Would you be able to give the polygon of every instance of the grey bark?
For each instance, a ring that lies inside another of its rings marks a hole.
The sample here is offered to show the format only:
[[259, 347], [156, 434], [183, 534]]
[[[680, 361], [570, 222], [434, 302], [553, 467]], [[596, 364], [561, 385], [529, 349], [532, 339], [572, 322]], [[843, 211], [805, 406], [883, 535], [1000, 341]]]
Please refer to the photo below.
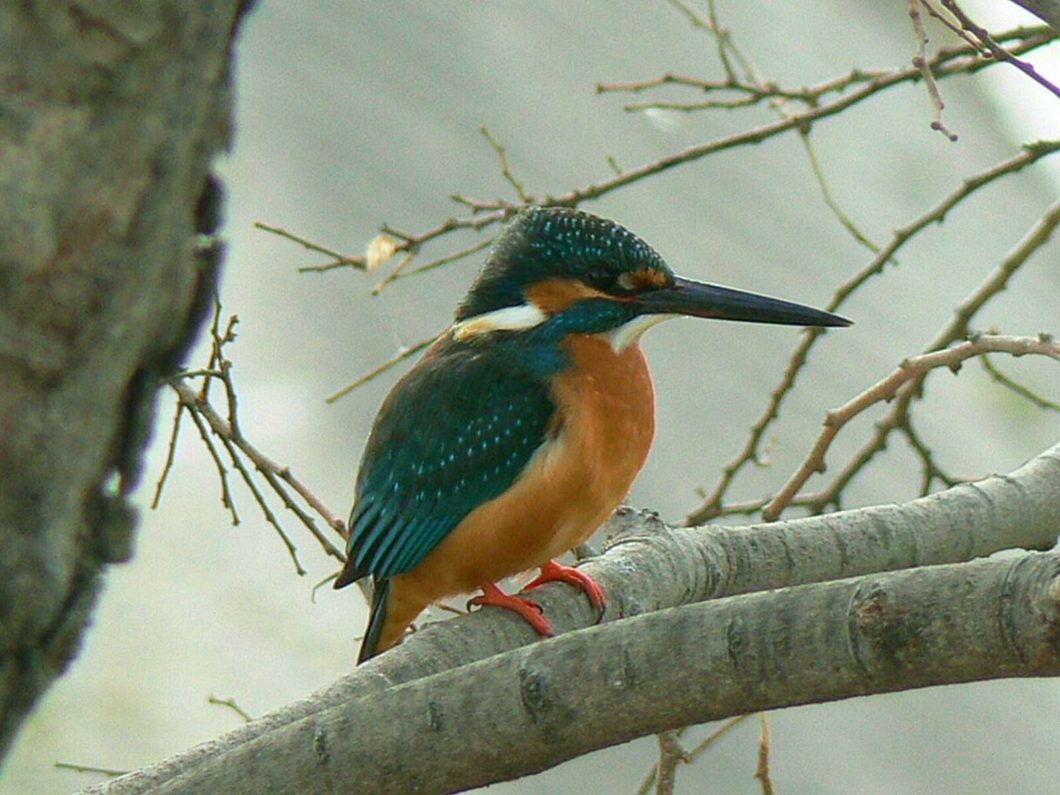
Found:
[[942, 566], [747, 595], [669, 609], [524, 648], [337, 706], [287, 726], [166, 782], [154, 792], [251, 794], [264, 791], [299, 793], [445, 793], [528, 775], [594, 750], [672, 728], [756, 711], [897, 690], [1001, 677], [1060, 675], [1060, 554], [1028, 553], [1019, 557]]
[[9, 746], [23, 717], [75, 654], [106, 566], [130, 555], [134, 517], [124, 497], [135, 483], [160, 373], [171, 370], [189, 341], [212, 291], [219, 250], [197, 248], [197, 232], [212, 232], [217, 223], [218, 187], [208, 177], [210, 160], [227, 142], [230, 106], [229, 69], [231, 38], [244, 4], [238, 0], [128, 2], [85, 0], [78, 2], [21, 2], [0, 4], [0, 240], [0, 690], [0, 757]]
[[[622, 511], [613, 521], [610, 549], [585, 567], [609, 594], [605, 625], [620, 618], [639, 618], [520, 650], [536, 639], [525, 623], [504, 611], [484, 610], [459, 619], [435, 623], [321, 692], [216, 740], [157, 765], [87, 790], [96, 793], [251, 791], [366, 791], [381, 780], [396, 791], [443, 791], [529, 773], [605, 744], [675, 726], [758, 709], [952, 681], [1057, 672], [1055, 618], [1048, 600], [1058, 597], [1056, 556], [944, 567], [1008, 548], [1048, 549], [1060, 533], [1060, 449], [1058, 444], [1010, 475], [993, 477], [902, 505], [882, 506], [781, 523], [743, 527], [667, 528], [649, 514]], [[591, 627], [595, 618], [585, 599], [566, 585], [547, 585], [534, 593], [559, 634]], [[585, 716], [608, 715], [576, 741], [560, 724], [574, 702]], [[643, 686], [668, 705], [660, 713], [626, 691]], [[690, 713], [680, 705], [707, 681], [716, 697], [698, 700]], [[878, 573], [913, 568], [896, 579]], [[720, 599], [688, 610], [665, 609]], [[620, 678], [621, 705], [610, 688]], [[490, 737], [489, 743], [467, 743], [474, 736]], [[497, 748], [521, 750], [499, 757]]]

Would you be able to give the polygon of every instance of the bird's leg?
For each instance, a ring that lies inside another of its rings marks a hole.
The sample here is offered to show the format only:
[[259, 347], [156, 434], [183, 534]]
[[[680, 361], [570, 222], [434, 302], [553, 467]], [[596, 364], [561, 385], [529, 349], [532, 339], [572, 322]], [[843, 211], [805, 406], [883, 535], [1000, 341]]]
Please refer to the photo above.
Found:
[[536, 602], [517, 596], [510, 595], [505, 593], [493, 583], [484, 583], [480, 587], [483, 592], [481, 596], [476, 596], [467, 602], [468, 607], [474, 605], [479, 606], [490, 605], [509, 609], [521, 616], [538, 634], [544, 637], [552, 637], [554, 632], [549, 622], [544, 616], [541, 608]]
[[556, 581], [564, 582], [574, 586], [584, 592], [593, 608], [599, 611], [598, 621], [602, 618], [606, 603], [606, 596], [601, 586], [587, 574], [574, 567], [564, 565], [554, 560], [550, 560], [540, 567], [540, 575], [525, 586], [523, 590], [529, 590], [549, 582]]

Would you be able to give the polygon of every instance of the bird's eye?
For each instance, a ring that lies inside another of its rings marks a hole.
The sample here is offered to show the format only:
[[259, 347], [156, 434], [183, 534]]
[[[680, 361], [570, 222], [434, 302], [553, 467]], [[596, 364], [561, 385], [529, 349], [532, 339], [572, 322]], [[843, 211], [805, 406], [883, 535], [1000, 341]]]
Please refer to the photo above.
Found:
[[606, 264], [593, 265], [588, 271], [586, 278], [587, 283], [594, 288], [601, 290], [608, 290], [614, 287], [617, 277], [617, 272]]

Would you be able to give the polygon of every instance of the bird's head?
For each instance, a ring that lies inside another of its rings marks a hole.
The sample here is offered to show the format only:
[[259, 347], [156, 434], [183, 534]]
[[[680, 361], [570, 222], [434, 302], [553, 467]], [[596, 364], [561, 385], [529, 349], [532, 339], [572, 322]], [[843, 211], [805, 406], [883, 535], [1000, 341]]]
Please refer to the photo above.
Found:
[[720, 319], [807, 326], [847, 326], [850, 320], [803, 305], [724, 287], [692, 281], [675, 275], [660, 255], [640, 238], [612, 221], [572, 209], [531, 207], [516, 215], [496, 241], [484, 267], [459, 306], [455, 317], [457, 338], [499, 331], [527, 331], [547, 326], [561, 334], [609, 334], [616, 351], [634, 343], [646, 329], [665, 318], [682, 315]]

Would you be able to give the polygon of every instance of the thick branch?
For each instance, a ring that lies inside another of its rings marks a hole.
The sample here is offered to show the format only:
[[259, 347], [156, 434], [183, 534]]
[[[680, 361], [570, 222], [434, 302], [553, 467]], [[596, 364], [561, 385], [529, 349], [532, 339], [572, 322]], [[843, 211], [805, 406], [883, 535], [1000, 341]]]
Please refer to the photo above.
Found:
[[534, 773], [593, 750], [672, 728], [760, 710], [936, 685], [1002, 677], [1060, 675], [1060, 554], [1051, 551], [778, 590], [684, 606], [540, 643], [343, 704], [293, 724], [166, 783], [158, 793], [258, 793], [263, 785], [308, 794], [340, 791], [443, 793]]
[[[733, 595], [907, 568], [964, 561], [1010, 547], [1048, 549], [1060, 533], [1060, 447], [1056, 445], [1010, 475], [991, 477], [902, 505], [881, 506], [792, 521], [746, 527], [668, 528], [652, 516], [623, 510], [611, 522], [615, 537], [606, 553], [587, 564], [587, 571], [604, 586], [610, 600], [604, 623], [678, 605]], [[256, 749], [245, 757], [240, 749], [271, 747], [280, 755], [282, 741], [291, 725], [349, 702], [534, 642], [534, 635], [521, 620], [503, 611], [484, 610], [463, 618], [435, 623], [323, 691], [212, 742], [146, 770], [94, 788], [90, 792], [135, 793], [154, 791], [176, 777], [255, 758]], [[567, 586], [555, 584], [534, 591], [558, 634], [592, 626], [596, 616], [582, 596]], [[292, 749], [308, 757], [292, 763], [292, 769], [318, 764], [312, 743]], [[193, 791], [208, 791], [210, 779], [181, 779]], [[740, 709], [758, 709], [748, 701]]]

